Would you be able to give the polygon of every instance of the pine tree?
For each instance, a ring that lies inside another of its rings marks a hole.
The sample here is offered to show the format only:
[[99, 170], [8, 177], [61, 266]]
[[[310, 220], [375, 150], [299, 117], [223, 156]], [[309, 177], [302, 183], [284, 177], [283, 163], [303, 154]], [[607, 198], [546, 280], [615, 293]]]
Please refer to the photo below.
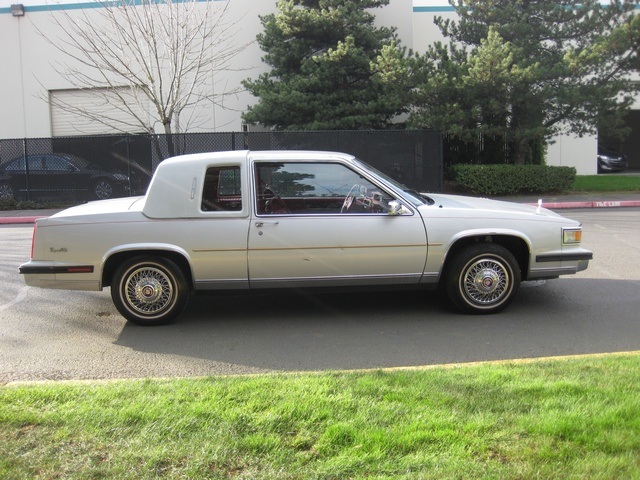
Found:
[[436, 18], [436, 24], [452, 43], [432, 45], [424, 55], [413, 59], [411, 85], [416, 93], [412, 125], [433, 127], [472, 142], [481, 133], [488, 136], [503, 136], [512, 147], [515, 163], [524, 163], [531, 160], [531, 150], [558, 133], [596, 134], [598, 130], [621, 131], [623, 114], [632, 103], [635, 87], [628, 74], [637, 69], [640, 18], [632, 14], [638, 0], [613, 0], [607, 5], [601, 5], [599, 0], [457, 0], [454, 6], [459, 17], [455, 20]]
[[242, 83], [258, 100], [257, 104], [249, 107], [243, 118], [248, 123], [259, 123], [281, 130], [313, 130], [379, 128], [385, 127], [395, 115], [403, 110], [403, 103], [396, 95], [386, 94], [388, 86], [380, 80], [372, 66], [372, 62], [385, 45], [398, 44], [394, 28], [374, 27], [374, 15], [368, 10], [387, 5], [390, 0], [282, 0], [278, 2], [278, 13], [261, 17], [265, 31], [258, 36], [258, 42], [265, 54], [262, 60], [273, 68], [255, 80], [247, 80]]

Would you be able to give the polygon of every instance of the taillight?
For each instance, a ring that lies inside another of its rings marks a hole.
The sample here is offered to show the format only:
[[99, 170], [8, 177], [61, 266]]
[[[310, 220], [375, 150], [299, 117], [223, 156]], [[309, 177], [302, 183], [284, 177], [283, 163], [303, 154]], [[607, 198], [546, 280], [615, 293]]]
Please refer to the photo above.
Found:
[[30, 258], [33, 259], [34, 257], [34, 253], [35, 239], [37, 227], [37, 221], [36, 223], [35, 221], [32, 235], [31, 250]]

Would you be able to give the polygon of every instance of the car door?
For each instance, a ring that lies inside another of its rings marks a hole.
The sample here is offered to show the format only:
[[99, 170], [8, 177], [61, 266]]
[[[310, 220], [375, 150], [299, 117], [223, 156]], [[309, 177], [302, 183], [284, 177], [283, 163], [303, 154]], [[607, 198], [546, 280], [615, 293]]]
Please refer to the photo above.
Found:
[[419, 214], [407, 207], [402, 215], [389, 215], [389, 204], [394, 198], [384, 187], [366, 178], [348, 165], [337, 162], [288, 162], [257, 162], [253, 164], [254, 213], [249, 231], [248, 246], [249, 275], [251, 287], [274, 286], [305, 286], [404, 283], [417, 283], [422, 276], [427, 254], [427, 242], [424, 224]]
[[40, 195], [48, 189], [48, 180], [45, 162], [46, 155], [31, 155], [27, 157], [28, 167], [27, 177], [28, 183], [27, 189], [29, 190], [30, 194], [34, 194], [39, 198]]
[[[86, 189], [88, 178], [84, 178], [80, 172], [78, 167], [71, 162], [68, 158], [56, 155], [47, 155], [45, 159], [47, 173], [49, 181], [49, 190], [61, 192], [72, 193], [77, 191]], [[85, 173], [84, 177], [88, 177]]]

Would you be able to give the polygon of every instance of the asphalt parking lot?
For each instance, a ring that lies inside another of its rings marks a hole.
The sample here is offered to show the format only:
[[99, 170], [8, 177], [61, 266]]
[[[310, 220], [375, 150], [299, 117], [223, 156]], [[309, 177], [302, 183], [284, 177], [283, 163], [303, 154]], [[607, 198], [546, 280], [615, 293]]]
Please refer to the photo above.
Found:
[[640, 270], [636, 269], [640, 262], [640, 208], [595, 208], [563, 211], [564, 215], [584, 222], [584, 245], [595, 253], [589, 269], [574, 276], [523, 285], [514, 303], [500, 315], [482, 316], [463, 315], [454, 311], [433, 292], [347, 292], [329, 295], [310, 295], [283, 293], [195, 296], [177, 323], [162, 327], [146, 328], [128, 324], [115, 310], [108, 292], [81, 292], [46, 290], [26, 287], [16, 267], [29, 257], [31, 225], [5, 225], [0, 227], [3, 248], [0, 252], [0, 383], [23, 381], [198, 376], [279, 372], [408, 367], [482, 361], [632, 351], [640, 351]]

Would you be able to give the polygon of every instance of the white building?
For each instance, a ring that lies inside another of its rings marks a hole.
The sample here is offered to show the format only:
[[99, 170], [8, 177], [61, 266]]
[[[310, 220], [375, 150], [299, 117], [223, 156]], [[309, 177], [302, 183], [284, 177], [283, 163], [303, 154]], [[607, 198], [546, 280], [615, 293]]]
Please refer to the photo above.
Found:
[[[53, 93], [68, 94], [74, 87], [58, 73], [54, 65], [63, 60], [67, 61], [66, 56], [50, 44], [41, 33], [52, 39], [60, 37], [59, 27], [50, 20], [62, 11], [70, 12], [95, 10], [97, 4], [92, 0], [63, 0], [54, 2], [46, 0], [0, 0], [0, 48], [3, 65], [0, 72], [0, 139], [37, 138], [84, 134], [114, 133], [103, 127], [87, 128], [87, 122], [81, 118], [73, 118], [58, 111], [45, 100]], [[396, 27], [403, 45], [417, 51], [422, 51], [435, 40], [440, 38], [440, 33], [433, 23], [434, 16], [454, 16], [455, 12], [446, 0], [391, 0], [390, 5], [375, 12], [378, 24]], [[585, 138], [559, 137], [549, 149], [547, 161], [549, 165], [575, 166], [580, 174], [592, 174], [596, 172], [597, 138]], [[216, 132], [237, 131], [242, 128], [241, 113], [256, 100], [247, 91], [225, 98], [224, 106], [212, 105], [207, 121], [198, 127], [200, 131]], [[230, 16], [238, 22], [243, 41], [253, 40], [263, 29], [258, 16], [276, 12], [276, 0], [229, 0]], [[224, 80], [227, 85], [239, 85], [243, 79], [256, 77], [269, 67], [260, 61], [263, 53], [255, 42], [234, 58], [236, 70], [228, 72]], [[635, 151], [635, 145], [624, 144], [622, 150]]]

